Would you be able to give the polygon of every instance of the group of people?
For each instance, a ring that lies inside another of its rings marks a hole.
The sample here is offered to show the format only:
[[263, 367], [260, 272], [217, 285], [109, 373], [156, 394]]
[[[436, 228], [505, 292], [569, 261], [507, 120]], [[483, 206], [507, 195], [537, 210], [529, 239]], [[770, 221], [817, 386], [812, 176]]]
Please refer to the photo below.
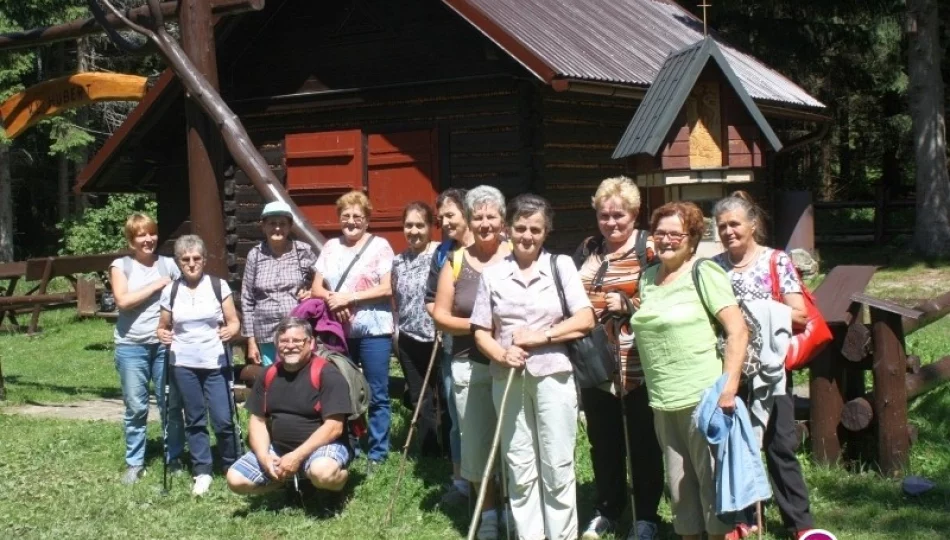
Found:
[[[693, 270], [705, 226], [701, 209], [689, 202], [671, 202], [653, 211], [647, 232], [637, 228], [641, 200], [635, 183], [624, 177], [604, 179], [592, 197], [598, 233], [583, 241], [572, 257], [554, 255], [543, 247], [553, 228], [553, 209], [543, 197], [523, 193], [507, 204], [500, 190], [490, 186], [445, 190], [432, 208], [421, 201], [407, 205], [402, 218], [408, 248], [397, 256], [385, 239], [368, 232], [373, 208], [364, 192], [349, 192], [336, 201], [342, 235], [327, 242], [317, 257], [306, 244], [291, 239], [292, 213], [284, 203], [268, 203], [261, 218], [264, 240], [249, 252], [241, 290], [242, 326], [227, 285], [203, 273], [204, 245], [190, 234], [175, 241], [175, 260], [157, 256], [156, 224], [145, 216], [131, 216], [125, 230], [133, 256], [115, 261], [110, 272], [120, 315], [116, 330], [116, 360], [126, 401], [126, 483], [134, 482], [143, 474], [148, 381], [161, 388], [168, 349], [172, 386], [167, 405], [157, 390], [167, 429], [166, 459], [178, 469], [187, 438], [197, 495], [209, 490], [212, 464], [205, 415], [210, 413], [229, 487], [237, 493], [257, 493], [303, 475], [319, 489], [341, 490], [358, 447], [347, 419], [352, 412], [346, 380], [337, 369], [314, 354], [319, 345], [309, 321], [288, 316], [302, 300], [319, 300], [345, 333], [345, 351], [362, 370], [370, 388], [366, 455], [369, 473], [387, 458], [390, 445], [389, 359], [395, 351], [407, 382], [409, 399], [420, 407], [418, 433], [422, 455], [451, 457], [454, 475], [442, 499], [446, 505], [469, 500], [481, 489], [487, 495], [476, 519], [478, 539], [499, 538], [507, 529], [526, 539], [597, 538], [615, 531], [631, 499], [635, 518], [625, 538], [655, 539], [664, 484], [670, 493], [674, 530], [685, 538], [738, 538], [754, 531], [752, 515], [728, 521], [716, 515], [716, 452], [693, 418], [705, 392], [716, 386], [715, 406], [729, 416], [749, 397], [742, 373], [750, 333], [739, 302], [773, 298], [773, 279], [796, 324], [805, 322], [802, 286], [788, 256], [764, 246], [764, 216], [747, 195], [740, 193], [719, 201], [712, 212], [725, 252]], [[789, 394], [774, 396], [761, 443], [784, 525], [799, 536], [813, 527], [807, 492], [795, 454], [794, 412]], [[608, 316], [621, 321], [609, 334], [619, 360], [614, 378], [592, 388], [578, 388], [567, 343], [582, 337]], [[263, 366], [249, 398], [249, 451], [241, 456], [227, 397], [231, 366], [227, 343], [240, 329], [247, 338], [247, 362]], [[594, 514], [585, 528], [579, 528], [575, 472], [575, 443], [580, 409], [585, 415], [596, 487]], [[495, 426], [500, 426], [500, 461], [488, 463]], [[424, 388], [425, 374], [434, 360], [439, 374]], [[437, 221], [445, 241], [432, 241]]]

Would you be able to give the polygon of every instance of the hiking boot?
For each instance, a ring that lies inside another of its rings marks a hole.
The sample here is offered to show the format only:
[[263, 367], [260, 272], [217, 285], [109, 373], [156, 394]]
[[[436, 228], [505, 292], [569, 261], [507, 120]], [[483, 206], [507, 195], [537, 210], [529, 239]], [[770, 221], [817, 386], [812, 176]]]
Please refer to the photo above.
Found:
[[144, 466], [128, 466], [120, 481], [124, 485], [131, 485], [137, 482], [141, 477], [145, 476], [146, 472]]
[[498, 540], [499, 524], [498, 511], [490, 510], [482, 513], [476, 536], [477, 540]]
[[658, 531], [658, 527], [655, 523], [643, 520], [638, 520], [634, 526], [630, 530], [627, 536], [627, 540], [656, 540]]
[[600, 540], [606, 534], [610, 532], [614, 529], [614, 523], [610, 520], [602, 516], [598, 513], [590, 521], [581, 536], [582, 540]]
[[203, 496], [210, 490], [212, 479], [211, 475], [205, 474], [200, 474], [194, 477], [194, 484], [192, 494], [196, 496]]

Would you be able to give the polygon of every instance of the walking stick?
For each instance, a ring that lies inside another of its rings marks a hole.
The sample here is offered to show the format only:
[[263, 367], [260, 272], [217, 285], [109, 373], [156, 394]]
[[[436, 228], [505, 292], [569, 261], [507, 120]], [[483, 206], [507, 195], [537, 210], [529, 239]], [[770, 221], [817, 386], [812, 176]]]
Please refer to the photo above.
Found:
[[163, 378], [162, 429], [163, 457], [163, 487], [162, 494], [167, 495], [170, 491], [170, 487], [168, 473], [169, 462], [168, 447], [168, 426], [169, 422], [168, 417], [169, 412], [170, 386], [169, 359], [171, 352], [171, 346], [167, 344], [163, 361]]
[[420, 395], [416, 404], [409, 428], [406, 440], [403, 447], [402, 456], [395, 483], [390, 498], [384, 522], [385, 527], [389, 527], [391, 524], [395, 501], [397, 497], [401, 481], [403, 477], [408, 456], [408, 452], [426, 394], [430, 378], [438, 351], [441, 340], [441, 332], [437, 332], [435, 340], [427, 369], [424, 378]]
[[614, 334], [617, 341], [616, 345], [614, 346], [618, 370], [617, 387], [622, 419], [625, 449], [626, 455], [625, 454], [624, 467], [626, 472], [627, 486], [629, 495], [632, 519], [634, 531], [636, 531], [637, 523], [637, 517], [635, 503], [635, 496], [633, 488], [633, 475], [631, 463], [631, 451], [629, 430], [627, 413], [624, 400], [624, 378], [621, 349], [620, 348], [620, 333], [623, 323], [623, 319], [619, 317], [613, 317]]
[[467, 540], [474, 540], [481, 511], [487, 491], [487, 486], [488, 480], [492, 471], [492, 466], [496, 457], [500, 441], [501, 431], [505, 408], [509, 392], [514, 378], [517, 372], [517, 369], [509, 368], [509, 372], [500, 404], [496, 426], [492, 440], [490, 453], [483, 473], [476, 503], [472, 517], [467, 537]]

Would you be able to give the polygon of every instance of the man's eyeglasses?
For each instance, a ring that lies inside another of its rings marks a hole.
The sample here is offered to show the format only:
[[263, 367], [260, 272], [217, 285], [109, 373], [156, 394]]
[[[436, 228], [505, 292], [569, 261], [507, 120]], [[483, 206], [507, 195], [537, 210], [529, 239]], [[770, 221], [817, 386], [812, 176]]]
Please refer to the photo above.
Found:
[[284, 346], [290, 345], [295, 346], [299, 346], [303, 345], [309, 341], [309, 338], [296, 339], [294, 338], [278, 338], [278, 344]]

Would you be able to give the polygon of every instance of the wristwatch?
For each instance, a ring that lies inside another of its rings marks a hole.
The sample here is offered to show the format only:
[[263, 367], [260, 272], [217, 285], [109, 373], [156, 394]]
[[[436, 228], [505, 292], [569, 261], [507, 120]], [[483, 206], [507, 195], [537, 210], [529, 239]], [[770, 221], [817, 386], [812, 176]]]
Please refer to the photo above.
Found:
[[552, 330], [548, 329], [544, 331], [544, 335], [548, 344], [552, 343], [552, 338], [551, 331]]

